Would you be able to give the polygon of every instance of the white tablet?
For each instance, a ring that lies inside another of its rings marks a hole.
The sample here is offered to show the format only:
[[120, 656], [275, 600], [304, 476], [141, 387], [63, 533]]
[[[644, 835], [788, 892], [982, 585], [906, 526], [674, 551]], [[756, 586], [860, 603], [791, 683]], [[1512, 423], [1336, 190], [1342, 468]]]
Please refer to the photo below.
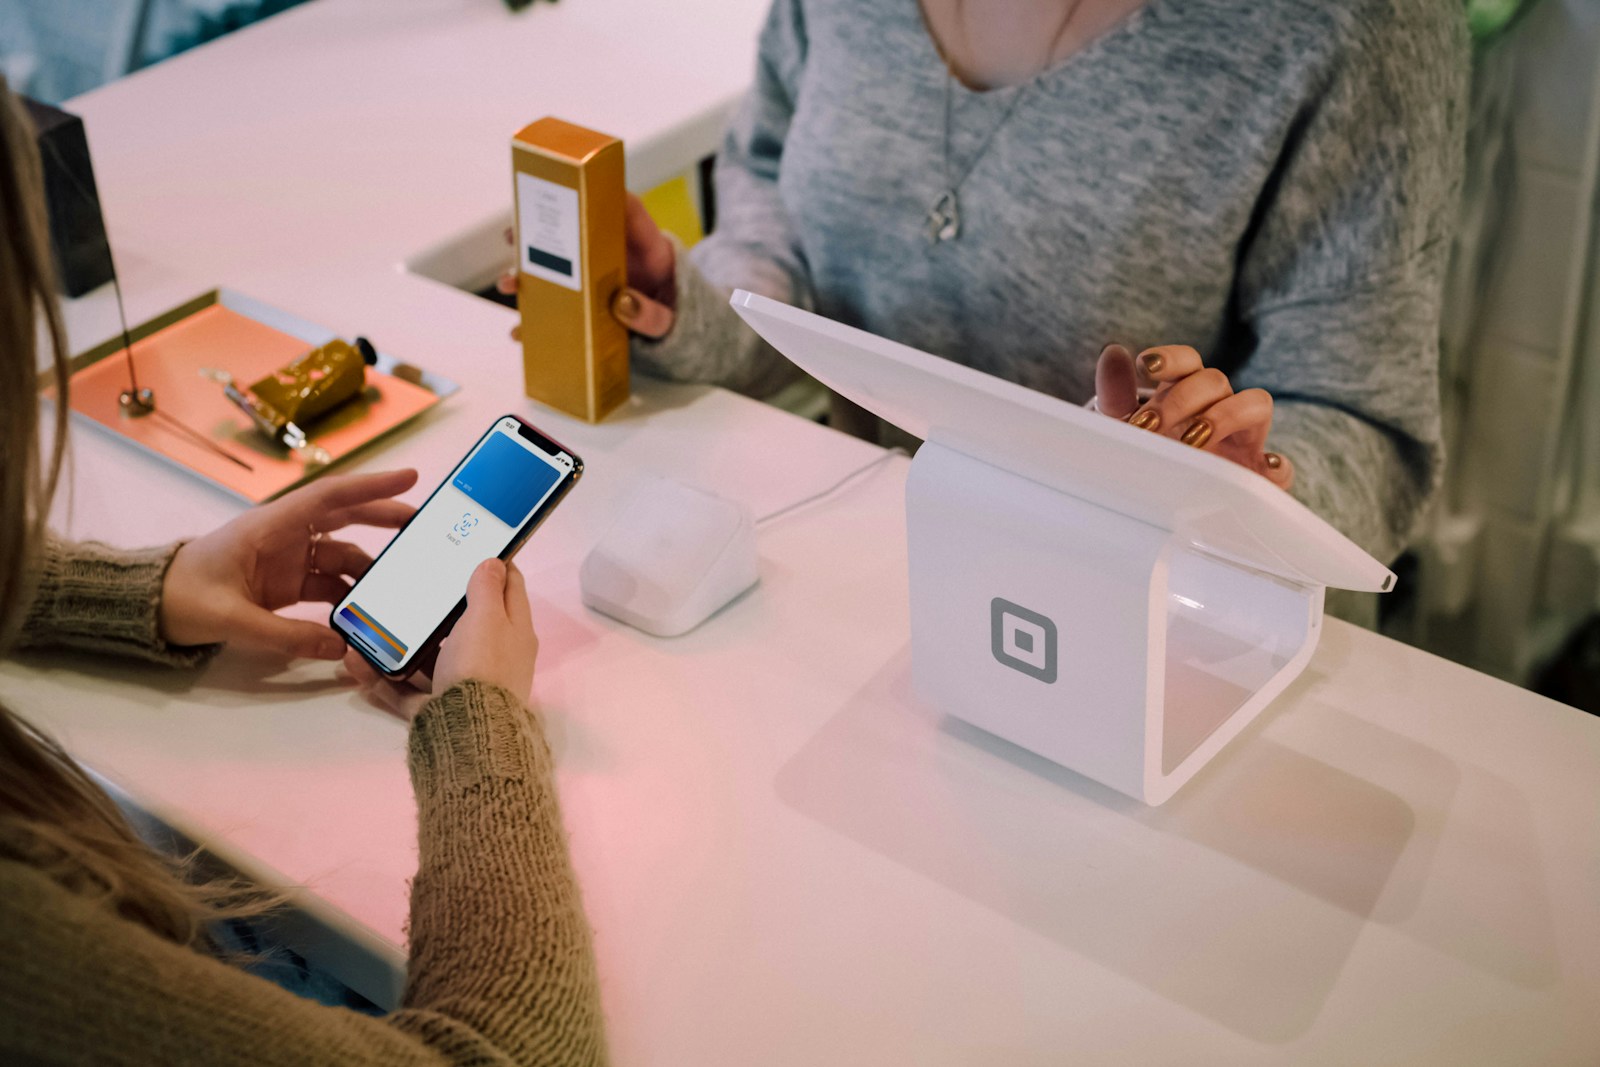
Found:
[[1295, 499], [1260, 476], [1229, 461], [1007, 381], [744, 290], [737, 290], [730, 300], [735, 309], [768, 343], [831, 389], [912, 434], [1184, 538], [1206, 552], [1297, 582], [1366, 591], [1388, 591], [1395, 581], [1391, 571]]

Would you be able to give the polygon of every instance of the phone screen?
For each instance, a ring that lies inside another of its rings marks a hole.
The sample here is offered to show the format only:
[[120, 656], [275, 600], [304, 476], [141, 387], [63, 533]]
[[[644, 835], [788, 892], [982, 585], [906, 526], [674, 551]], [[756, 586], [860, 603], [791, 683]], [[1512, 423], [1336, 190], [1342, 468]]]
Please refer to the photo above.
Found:
[[388, 672], [402, 672], [464, 597], [471, 574], [482, 561], [505, 553], [525, 527], [538, 519], [549, 501], [575, 476], [576, 458], [513, 417], [498, 420], [393, 540], [332, 613], [332, 625]]

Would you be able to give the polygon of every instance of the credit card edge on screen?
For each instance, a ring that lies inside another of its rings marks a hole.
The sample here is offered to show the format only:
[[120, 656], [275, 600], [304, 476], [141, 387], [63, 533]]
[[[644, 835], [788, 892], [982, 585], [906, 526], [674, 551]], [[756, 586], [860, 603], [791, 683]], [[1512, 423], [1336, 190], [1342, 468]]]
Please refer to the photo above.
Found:
[[[374, 559], [372, 567], [395, 545], [441, 490], [451, 485], [466, 464], [508, 419], [516, 424], [517, 436], [545, 455], [569, 457], [572, 465], [529, 516], [497, 557], [508, 561], [520, 550], [582, 477], [585, 468], [581, 457], [519, 415], [508, 413], [493, 420], [488, 427], [461, 456], [414, 514], [394, 535]], [[407, 649], [360, 610], [353, 598], [365, 575], [333, 606], [328, 624], [383, 677], [399, 680], [409, 677], [460, 617], [466, 606], [465, 589], [453, 610], [446, 613], [427, 638], [413, 650]], [[377, 645], [364, 634], [341, 624], [339, 616], [352, 609], [381, 638], [402, 649], [403, 666], [392, 668], [383, 661]]]

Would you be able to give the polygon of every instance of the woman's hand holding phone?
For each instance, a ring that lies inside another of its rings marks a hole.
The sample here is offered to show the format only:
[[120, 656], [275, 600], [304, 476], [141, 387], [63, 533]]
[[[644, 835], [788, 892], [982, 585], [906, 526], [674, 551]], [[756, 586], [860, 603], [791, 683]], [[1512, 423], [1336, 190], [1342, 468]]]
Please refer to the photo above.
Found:
[[[499, 685], [525, 701], [530, 693], [538, 647], [524, 577], [515, 565], [492, 557], [479, 565], [473, 573], [467, 591], [467, 607], [440, 648], [432, 674], [431, 692], [439, 692], [459, 682], [474, 680]], [[351, 649], [345, 660], [347, 669], [377, 704], [405, 721], [411, 721], [431, 696], [409, 682], [396, 682], [383, 678], [358, 654]]]

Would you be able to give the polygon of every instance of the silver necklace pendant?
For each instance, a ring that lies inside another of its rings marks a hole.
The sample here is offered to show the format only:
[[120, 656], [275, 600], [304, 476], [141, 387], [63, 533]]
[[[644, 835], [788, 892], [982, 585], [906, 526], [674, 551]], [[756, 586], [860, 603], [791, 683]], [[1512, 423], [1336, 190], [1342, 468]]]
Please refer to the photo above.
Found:
[[929, 244], [954, 240], [959, 236], [961, 227], [958, 198], [955, 190], [951, 189], [942, 192], [927, 214], [926, 227]]

